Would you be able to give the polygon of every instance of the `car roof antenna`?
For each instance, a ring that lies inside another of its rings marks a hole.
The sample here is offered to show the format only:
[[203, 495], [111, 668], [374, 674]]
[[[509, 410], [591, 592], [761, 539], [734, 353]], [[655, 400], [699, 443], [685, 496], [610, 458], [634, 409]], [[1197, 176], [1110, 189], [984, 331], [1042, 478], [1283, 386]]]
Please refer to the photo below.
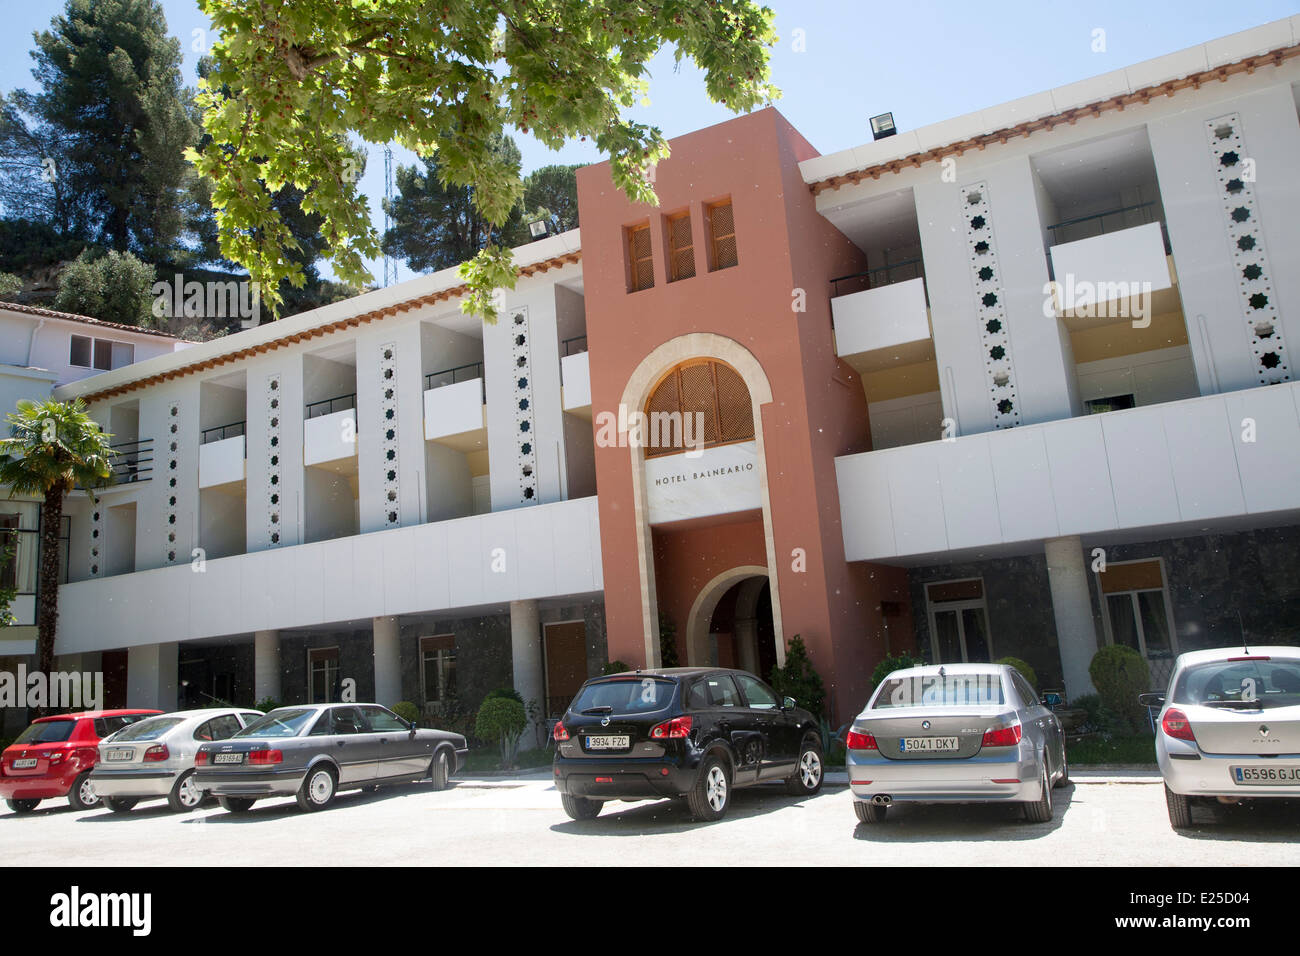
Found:
[[1244, 653], [1249, 654], [1250, 652], [1246, 639], [1244, 629], [1244, 625], [1239, 608], [1236, 612], [1238, 619]]

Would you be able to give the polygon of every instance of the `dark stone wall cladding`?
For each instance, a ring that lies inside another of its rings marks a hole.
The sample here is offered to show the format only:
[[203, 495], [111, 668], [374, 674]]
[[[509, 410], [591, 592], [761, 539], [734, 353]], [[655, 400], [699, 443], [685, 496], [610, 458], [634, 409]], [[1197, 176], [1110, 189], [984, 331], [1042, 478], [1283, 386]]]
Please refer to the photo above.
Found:
[[[1300, 524], [1247, 532], [1213, 534], [1120, 545], [1087, 545], [1083, 551], [1090, 568], [1093, 547], [1104, 547], [1107, 562], [1163, 558], [1179, 651], [1235, 645], [1242, 640], [1242, 628], [1250, 643], [1300, 645]], [[1041, 687], [1062, 686], [1062, 676], [1045, 556], [1037, 555], [957, 563], [911, 569], [909, 579], [918, 648], [929, 658], [930, 638], [924, 587], [925, 583], [982, 576], [994, 656], [1016, 656], [1035, 667]], [[1099, 592], [1094, 574], [1088, 576], [1099, 646], [1105, 641]]]

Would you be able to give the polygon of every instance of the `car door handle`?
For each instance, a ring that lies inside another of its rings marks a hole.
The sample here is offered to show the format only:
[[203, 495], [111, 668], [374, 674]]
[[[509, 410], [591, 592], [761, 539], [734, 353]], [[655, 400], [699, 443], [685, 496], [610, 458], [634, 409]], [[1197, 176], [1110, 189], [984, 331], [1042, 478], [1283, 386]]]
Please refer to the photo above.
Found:
[[382, 744], [387, 743], [387, 738], [380, 738], [378, 743]]
[[336, 742], [336, 746], [344, 746], [347, 742], [343, 740], [339, 740], [337, 741]]

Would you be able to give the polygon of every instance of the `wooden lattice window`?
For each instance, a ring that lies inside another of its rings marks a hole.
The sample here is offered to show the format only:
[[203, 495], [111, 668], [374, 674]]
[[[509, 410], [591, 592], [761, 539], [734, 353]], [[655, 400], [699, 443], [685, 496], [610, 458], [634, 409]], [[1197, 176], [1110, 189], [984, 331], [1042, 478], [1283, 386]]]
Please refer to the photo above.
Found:
[[704, 447], [753, 440], [755, 435], [751, 397], [741, 376], [727, 365], [709, 360], [695, 360], [680, 365], [667, 374], [653, 390], [645, 408], [648, 434], [644, 436], [646, 458], [650, 458], [682, 452], [689, 447], [683, 441], [688, 421], [701, 423], [703, 430], [689, 426], [691, 445], [697, 446], [701, 439]]
[[628, 229], [627, 234], [630, 275], [629, 291], [634, 292], [654, 287], [652, 248], [649, 224], [645, 223]]
[[729, 199], [708, 206], [711, 269], [715, 271], [738, 265], [737, 248], [732, 204]]
[[691, 221], [689, 212], [682, 212], [667, 218], [667, 234], [669, 254], [669, 282], [694, 277], [696, 272]]

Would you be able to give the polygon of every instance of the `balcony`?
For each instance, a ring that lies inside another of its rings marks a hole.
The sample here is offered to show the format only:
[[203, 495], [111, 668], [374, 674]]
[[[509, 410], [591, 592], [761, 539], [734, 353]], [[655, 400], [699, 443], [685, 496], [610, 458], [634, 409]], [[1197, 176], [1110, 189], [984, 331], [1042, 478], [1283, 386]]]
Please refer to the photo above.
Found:
[[589, 419], [591, 410], [589, 354], [587, 348], [587, 337], [583, 335], [561, 341], [562, 406], [564, 411], [576, 413]]
[[110, 445], [113, 452], [111, 463], [112, 476], [115, 484], [124, 484], [148, 480], [152, 477], [153, 447], [153, 439], [143, 439]]
[[[1197, 532], [1210, 528], [1275, 522], [1277, 513], [1300, 508], [1300, 383], [1289, 383], [1075, 418], [836, 458], [836, 468], [846, 555], [849, 560], [881, 560], [915, 564], [955, 552], [1020, 547], [1025, 554], [1049, 538], [1140, 529], [1152, 536]], [[1249, 417], [1268, 441], [1241, 442], [1239, 424]]]
[[304, 427], [304, 464], [308, 466], [322, 466], [331, 471], [355, 472], [357, 451], [356, 432], [356, 394], [350, 393], [306, 405]]
[[920, 260], [913, 260], [882, 269], [832, 279], [834, 292], [841, 289], [840, 283], [856, 282], [868, 286], [864, 289], [832, 297], [831, 306], [837, 353], [863, 374], [889, 367], [925, 361], [933, 357], [933, 345], [924, 280], [923, 276], [903, 277], [920, 271]]
[[431, 373], [425, 376], [424, 408], [426, 440], [435, 440], [463, 452], [479, 451], [486, 448], [486, 397], [482, 363], [472, 363]]
[[199, 487], [203, 489], [226, 486], [244, 481], [246, 476], [246, 452], [245, 422], [241, 421], [202, 430], [199, 454]]
[[1056, 223], [1048, 227], [1054, 238], [1087, 230], [1096, 234], [1050, 246], [1049, 254], [1054, 280], [1053, 292], [1055, 311], [1071, 331], [1116, 322], [1147, 322], [1152, 316], [1181, 310], [1173, 264], [1161, 221], [1114, 229], [1126, 215], [1138, 214], [1154, 204], [1147, 203]]

